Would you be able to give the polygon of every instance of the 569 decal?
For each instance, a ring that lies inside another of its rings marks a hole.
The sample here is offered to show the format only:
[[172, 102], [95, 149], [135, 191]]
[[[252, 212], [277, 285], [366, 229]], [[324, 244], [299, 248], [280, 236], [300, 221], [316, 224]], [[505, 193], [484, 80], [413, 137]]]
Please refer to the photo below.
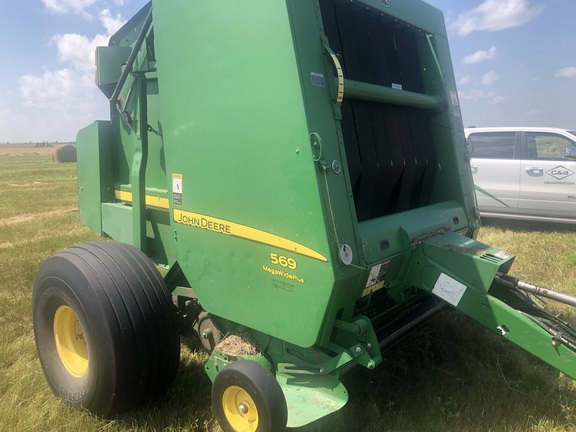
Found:
[[293, 270], [297, 268], [297, 263], [295, 259], [274, 253], [270, 253], [270, 260], [271, 264], [278, 265], [288, 268]]

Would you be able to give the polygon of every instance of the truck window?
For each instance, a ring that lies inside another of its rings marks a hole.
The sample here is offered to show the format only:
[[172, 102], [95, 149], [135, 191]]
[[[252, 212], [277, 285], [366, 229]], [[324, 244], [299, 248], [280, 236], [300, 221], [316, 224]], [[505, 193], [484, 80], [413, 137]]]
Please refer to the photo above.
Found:
[[567, 148], [576, 147], [574, 142], [560, 135], [552, 133], [536, 132], [526, 132], [527, 152], [527, 159], [550, 160], [573, 160], [565, 157], [565, 152]]
[[468, 144], [470, 151], [470, 156], [474, 158], [510, 159], [514, 158], [515, 138], [515, 132], [484, 132], [482, 133], [473, 133], [469, 135]]

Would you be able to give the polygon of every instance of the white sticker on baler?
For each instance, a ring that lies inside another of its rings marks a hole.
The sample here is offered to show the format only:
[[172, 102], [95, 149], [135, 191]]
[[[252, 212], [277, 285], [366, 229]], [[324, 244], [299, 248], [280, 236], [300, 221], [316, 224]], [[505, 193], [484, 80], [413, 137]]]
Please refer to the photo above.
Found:
[[443, 273], [441, 273], [433, 288], [432, 293], [436, 295], [454, 306], [458, 305], [467, 288], [467, 287], [459, 282]]
[[181, 174], [172, 173], [172, 190], [173, 204], [176, 205], [182, 205], [183, 184], [182, 179], [183, 178]]

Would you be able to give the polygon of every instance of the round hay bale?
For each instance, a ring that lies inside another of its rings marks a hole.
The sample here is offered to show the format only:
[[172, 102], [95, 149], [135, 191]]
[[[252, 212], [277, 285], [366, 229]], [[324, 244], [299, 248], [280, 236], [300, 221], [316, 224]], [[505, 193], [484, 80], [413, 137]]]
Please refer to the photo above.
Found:
[[58, 147], [53, 153], [52, 156], [53, 161], [59, 163], [66, 163], [77, 162], [77, 151], [76, 146], [69, 144]]

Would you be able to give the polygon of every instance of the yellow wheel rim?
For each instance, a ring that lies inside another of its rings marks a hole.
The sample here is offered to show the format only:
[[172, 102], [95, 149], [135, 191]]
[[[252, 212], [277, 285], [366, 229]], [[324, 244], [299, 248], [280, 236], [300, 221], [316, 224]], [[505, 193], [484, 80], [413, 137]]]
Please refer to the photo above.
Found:
[[61, 306], [55, 311], [53, 328], [56, 348], [60, 359], [62, 363], [68, 372], [75, 377], [80, 377], [84, 375], [88, 369], [89, 362], [87, 345], [82, 326], [76, 313], [69, 306]]
[[229, 386], [224, 392], [222, 396], [222, 405], [224, 414], [230, 425], [236, 432], [255, 432], [258, 427], [258, 411], [255, 403], [251, 396], [243, 389], [237, 386]]

